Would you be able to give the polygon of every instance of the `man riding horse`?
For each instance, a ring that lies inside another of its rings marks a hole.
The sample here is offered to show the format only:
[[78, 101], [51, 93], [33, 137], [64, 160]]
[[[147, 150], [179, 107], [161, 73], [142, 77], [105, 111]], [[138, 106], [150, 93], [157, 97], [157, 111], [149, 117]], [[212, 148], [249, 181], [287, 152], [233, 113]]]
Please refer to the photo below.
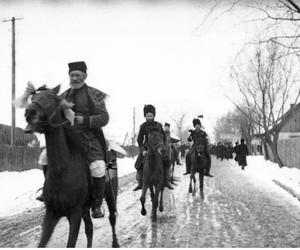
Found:
[[211, 162], [211, 158], [209, 153], [208, 150], [208, 142], [207, 135], [205, 131], [201, 129], [201, 123], [199, 119], [198, 118], [194, 118], [196, 119], [193, 119], [193, 125], [195, 129], [190, 131], [191, 133], [189, 137], [188, 136], [188, 141], [193, 141], [193, 143], [192, 148], [191, 148], [189, 153], [191, 154], [193, 152], [195, 144], [198, 138], [204, 139], [205, 145], [205, 154], [207, 159], [207, 163], [205, 173], [204, 175], [209, 177], [213, 177], [210, 173]]
[[[109, 120], [109, 116], [104, 102], [106, 95], [101, 91], [91, 87], [86, 84], [85, 81], [87, 77], [87, 67], [84, 61], [74, 62], [68, 64], [69, 68], [70, 88], [61, 95], [61, 99], [65, 99], [75, 105], [71, 108], [75, 113], [74, 126], [70, 126], [66, 128], [66, 133], [69, 140], [75, 142], [84, 152], [89, 165], [89, 167], [92, 179], [92, 197], [93, 201], [92, 212], [92, 218], [98, 218], [103, 217], [101, 206], [105, 191], [105, 186], [106, 178], [105, 174], [106, 146], [105, 139], [101, 128], [107, 124]], [[46, 156], [45, 151], [43, 156]]]
[[[148, 139], [148, 135], [152, 130], [156, 130], [158, 131], [163, 135], [164, 139], [164, 143], [166, 142], [166, 138], [165, 133], [160, 123], [154, 120], [156, 112], [155, 109], [156, 108], [152, 105], [145, 105], [144, 108], [144, 116], [146, 120], [143, 124], [141, 124], [137, 140], [140, 151], [135, 164], [135, 168], [137, 169], [137, 176], [136, 178], [138, 182], [138, 185], [132, 190], [134, 191], [138, 191], [136, 190], [142, 189], [143, 177], [143, 165], [144, 157], [146, 156], [148, 148], [147, 145]], [[170, 189], [174, 189], [170, 184], [170, 171], [168, 171], [170, 164], [164, 160], [163, 159], [164, 168], [165, 176], [164, 174], [165, 182], [165, 186], [169, 188]]]
[[170, 124], [166, 122], [165, 121], [164, 130], [166, 137], [166, 141], [167, 145], [169, 145], [170, 146], [174, 153], [174, 155], [177, 165], [183, 165], [180, 162], [179, 158], [179, 154], [175, 146], [172, 141], [170, 130]]

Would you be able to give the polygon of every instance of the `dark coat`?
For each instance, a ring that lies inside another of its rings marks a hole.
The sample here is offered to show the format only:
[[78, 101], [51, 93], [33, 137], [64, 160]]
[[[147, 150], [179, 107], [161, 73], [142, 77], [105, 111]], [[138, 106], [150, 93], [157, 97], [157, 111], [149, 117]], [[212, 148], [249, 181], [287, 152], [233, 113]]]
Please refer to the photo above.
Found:
[[209, 154], [208, 151], [208, 142], [207, 133], [205, 131], [201, 130], [192, 130], [191, 133], [188, 138], [188, 141], [193, 141], [193, 143], [192, 147], [194, 146], [196, 141], [199, 137], [204, 140], [205, 150], [207, 154]]
[[86, 152], [88, 161], [92, 162], [96, 160], [103, 160], [107, 161], [106, 157], [107, 151], [106, 143], [102, 129], [109, 121], [109, 116], [105, 104], [105, 99], [106, 95], [102, 92], [85, 84], [82, 88], [73, 90], [69, 89], [63, 93], [62, 92], [61, 98], [72, 102], [76, 105], [71, 109], [77, 114], [81, 114], [84, 118], [84, 123], [81, 125], [75, 125], [71, 127], [67, 130], [67, 134], [70, 139], [74, 141], [78, 141], [82, 146]]
[[142, 124], [141, 124], [137, 139], [137, 142], [139, 147], [142, 152], [142, 150], [146, 150], [148, 149], [147, 145], [148, 139], [148, 134], [154, 129], [158, 130], [163, 136], [164, 140], [164, 143], [166, 143], [166, 136], [161, 123], [155, 121], [147, 122], [147, 121]]
[[163, 136], [164, 140], [164, 143], [166, 143], [166, 138], [165, 133], [161, 124], [160, 123], [155, 121], [149, 122], [148, 123], [147, 121], [142, 124], [141, 124], [137, 139], [138, 144], [140, 151], [140, 152], [135, 163], [135, 168], [138, 170], [144, 169], [143, 168], [144, 157], [142, 155], [142, 151], [144, 150], [148, 150], [147, 141], [148, 143], [148, 134], [154, 129], [155, 129], [161, 132]]
[[237, 159], [240, 166], [247, 166], [246, 156], [249, 154], [248, 151], [248, 149], [246, 145], [244, 144], [240, 144], [237, 148]]

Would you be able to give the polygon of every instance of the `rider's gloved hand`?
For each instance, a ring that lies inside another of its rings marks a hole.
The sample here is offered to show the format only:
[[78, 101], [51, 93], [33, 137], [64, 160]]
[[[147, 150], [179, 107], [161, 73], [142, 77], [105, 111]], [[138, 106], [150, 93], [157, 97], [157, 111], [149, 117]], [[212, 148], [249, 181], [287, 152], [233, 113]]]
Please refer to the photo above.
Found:
[[145, 150], [143, 150], [142, 153], [143, 156], [146, 156], [147, 155], [147, 151]]

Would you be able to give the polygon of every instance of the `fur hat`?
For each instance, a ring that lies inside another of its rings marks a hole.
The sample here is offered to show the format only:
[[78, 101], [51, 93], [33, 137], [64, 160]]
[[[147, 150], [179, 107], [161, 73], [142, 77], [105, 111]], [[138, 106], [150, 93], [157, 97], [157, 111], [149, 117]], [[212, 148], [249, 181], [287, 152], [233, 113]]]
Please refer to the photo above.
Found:
[[144, 105], [144, 111], [143, 109], [144, 113], [144, 115], [145, 117], [147, 113], [151, 113], [155, 116], [156, 115], [156, 111], [154, 106], [150, 104], [148, 105]]
[[164, 126], [166, 126], [170, 127], [170, 124], [166, 122], [165, 122]]
[[71, 71], [73, 71], [78, 70], [83, 72], [86, 73], [87, 69], [87, 67], [84, 61], [80, 61], [76, 62], [72, 62], [68, 64], [69, 68], [69, 75]]
[[193, 124], [194, 128], [196, 125], [200, 125], [201, 127], [201, 124], [200, 119], [196, 118], [194, 118], [193, 120]]

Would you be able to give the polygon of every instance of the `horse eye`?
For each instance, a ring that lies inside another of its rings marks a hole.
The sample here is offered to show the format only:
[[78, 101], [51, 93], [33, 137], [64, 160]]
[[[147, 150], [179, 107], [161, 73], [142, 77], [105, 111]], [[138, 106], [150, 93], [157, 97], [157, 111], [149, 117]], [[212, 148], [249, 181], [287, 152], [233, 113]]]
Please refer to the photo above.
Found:
[[30, 115], [34, 116], [38, 113], [37, 112], [34, 108], [32, 111], [31, 109]]

